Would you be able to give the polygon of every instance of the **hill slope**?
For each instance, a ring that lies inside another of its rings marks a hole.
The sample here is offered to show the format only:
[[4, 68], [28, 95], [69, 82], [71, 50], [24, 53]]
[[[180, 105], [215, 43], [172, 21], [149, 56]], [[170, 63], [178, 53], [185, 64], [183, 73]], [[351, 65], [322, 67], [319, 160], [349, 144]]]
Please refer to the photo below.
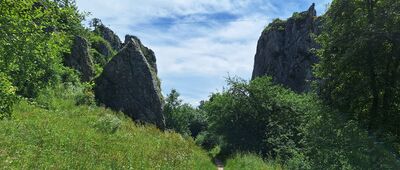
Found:
[[[68, 95], [77, 90], [54, 90], [65, 93], [49, 95], [55, 91], [38, 98], [39, 104], [35, 104], [25, 101], [20, 102], [15, 108], [13, 119], [0, 122], [0, 167], [7, 169], [46, 169], [50, 168], [71, 169], [175, 169], [216, 169], [211, 160], [206, 153], [196, 146], [192, 140], [185, 139], [176, 133], [168, 132], [162, 132], [152, 126], [138, 125], [122, 114], [118, 114], [100, 107], [83, 105], [79, 107], [75, 105], [74, 95]], [[47, 109], [40, 107], [44, 102]]]

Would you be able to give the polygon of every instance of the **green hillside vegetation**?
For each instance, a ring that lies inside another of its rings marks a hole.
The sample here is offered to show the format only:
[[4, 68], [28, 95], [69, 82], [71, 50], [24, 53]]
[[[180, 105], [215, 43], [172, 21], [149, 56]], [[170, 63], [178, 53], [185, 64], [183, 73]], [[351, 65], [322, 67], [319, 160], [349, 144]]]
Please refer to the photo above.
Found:
[[76, 106], [76, 99], [80, 96], [82, 91], [78, 88], [61, 88], [54, 90], [47, 90], [41, 94], [37, 102], [30, 102], [22, 99], [15, 107], [12, 120], [3, 120], [0, 124], [0, 168], [5, 169], [51, 169], [55, 168], [68, 169], [216, 169], [207, 153], [195, 144], [193, 140], [185, 138], [178, 134], [171, 132], [162, 132], [153, 126], [136, 124], [130, 119], [118, 113], [92, 105], [86, 105]]
[[[2, 0], [0, 7], [0, 169], [216, 169], [213, 158], [224, 161], [227, 169], [400, 169], [400, 29], [400, 0], [333, 0], [326, 14], [321, 17], [322, 31], [315, 37], [321, 49], [314, 49], [320, 62], [312, 68], [316, 79], [310, 92], [298, 93], [274, 82], [272, 78], [267, 76], [248, 81], [235, 77], [230, 77], [222, 91], [214, 93], [197, 107], [183, 102], [175, 89], [165, 97], [164, 109], [166, 131], [159, 130], [153, 125], [140, 124], [123, 114], [107, 109], [95, 101], [93, 90], [96, 81], [81, 83], [78, 71], [63, 65], [64, 57], [70, 55], [73, 37], [80, 36], [89, 41], [91, 54], [97, 75], [101, 74], [104, 67], [117, 52], [111, 44], [99, 35], [95, 28], [87, 28], [81, 24], [88, 15], [78, 11], [74, 0]], [[157, 78], [157, 86], [161, 83], [156, 75], [156, 59], [153, 51], [143, 46], [142, 50], [150, 65], [152, 74]], [[277, 19], [263, 31], [284, 31], [286, 21]], [[298, 20], [303, 17], [301, 13], [294, 13], [293, 18]]]

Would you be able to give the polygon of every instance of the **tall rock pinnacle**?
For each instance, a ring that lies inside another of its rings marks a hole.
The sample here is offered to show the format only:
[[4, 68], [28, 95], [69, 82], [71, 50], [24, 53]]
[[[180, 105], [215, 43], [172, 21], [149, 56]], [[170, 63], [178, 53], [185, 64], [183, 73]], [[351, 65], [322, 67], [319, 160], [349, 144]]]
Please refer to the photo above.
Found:
[[132, 38], [132, 36], [127, 36], [123, 47], [119, 52], [105, 67], [103, 72], [96, 80], [95, 94], [98, 101], [115, 110], [121, 111], [131, 117], [136, 121], [156, 124], [159, 128], [165, 128], [165, 120], [162, 112], [163, 102], [160, 86], [160, 83], [157, 77], [156, 69], [152, 67], [155, 66], [155, 58], [153, 63], [148, 61], [146, 54], [149, 51], [142, 51], [146, 49], [137, 38]]
[[290, 88], [295, 91], [300, 92], [306, 91], [310, 89], [310, 85], [309, 81], [313, 79], [312, 70], [312, 65], [318, 61], [317, 57], [309, 51], [313, 48], [318, 48], [318, 46], [312, 37], [312, 34], [318, 34], [319, 30], [319, 20], [316, 15], [315, 4], [313, 4], [307, 11], [299, 13], [294, 13], [292, 17], [285, 21], [277, 19], [272, 22], [263, 32], [258, 42], [257, 51], [255, 57], [252, 79], [266, 75], [271, 76], [275, 82]]

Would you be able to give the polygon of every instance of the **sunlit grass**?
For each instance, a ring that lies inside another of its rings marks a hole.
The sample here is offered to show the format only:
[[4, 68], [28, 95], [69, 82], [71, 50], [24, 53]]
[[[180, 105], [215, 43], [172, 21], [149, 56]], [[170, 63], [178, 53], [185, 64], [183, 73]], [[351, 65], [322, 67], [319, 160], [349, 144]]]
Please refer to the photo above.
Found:
[[71, 98], [50, 98], [51, 102], [51, 109], [44, 109], [23, 100], [15, 106], [12, 120], [0, 121], [0, 169], [216, 169], [206, 152], [202, 150], [190, 139], [184, 139], [178, 134], [170, 132], [162, 132], [152, 125], [138, 125], [121, 114], [96, 106], [76, 106]]

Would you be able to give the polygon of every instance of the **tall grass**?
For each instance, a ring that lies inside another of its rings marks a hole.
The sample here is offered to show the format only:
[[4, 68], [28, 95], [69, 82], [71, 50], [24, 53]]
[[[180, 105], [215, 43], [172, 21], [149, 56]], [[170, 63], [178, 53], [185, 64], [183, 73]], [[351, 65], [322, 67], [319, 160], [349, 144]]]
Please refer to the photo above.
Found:
[[42, 96], [38, 98], [37, 103], [32, 103], [24, 100], [15, 106], [12, 120], [0, 121], [0, 169], [216, 169], [206, 152], [200, 149], [192, 140], [182, 138], [179, 134], [168, 132], [162, 132], [152, 125], [139, 125], [123, 115], [100, 107], [84, 105], [76, 106], [75, 96], [82, 89], [64, 88], [44, 92]]
[[238, 153], [232, 158], [227, 160], [226, 163], [225, 170], [282, 170], [283, 168], [280, 164], [275, 162], [276, 161], [265, 161], [260, 157], [256, 155], [247, 153], [248, 154]]

